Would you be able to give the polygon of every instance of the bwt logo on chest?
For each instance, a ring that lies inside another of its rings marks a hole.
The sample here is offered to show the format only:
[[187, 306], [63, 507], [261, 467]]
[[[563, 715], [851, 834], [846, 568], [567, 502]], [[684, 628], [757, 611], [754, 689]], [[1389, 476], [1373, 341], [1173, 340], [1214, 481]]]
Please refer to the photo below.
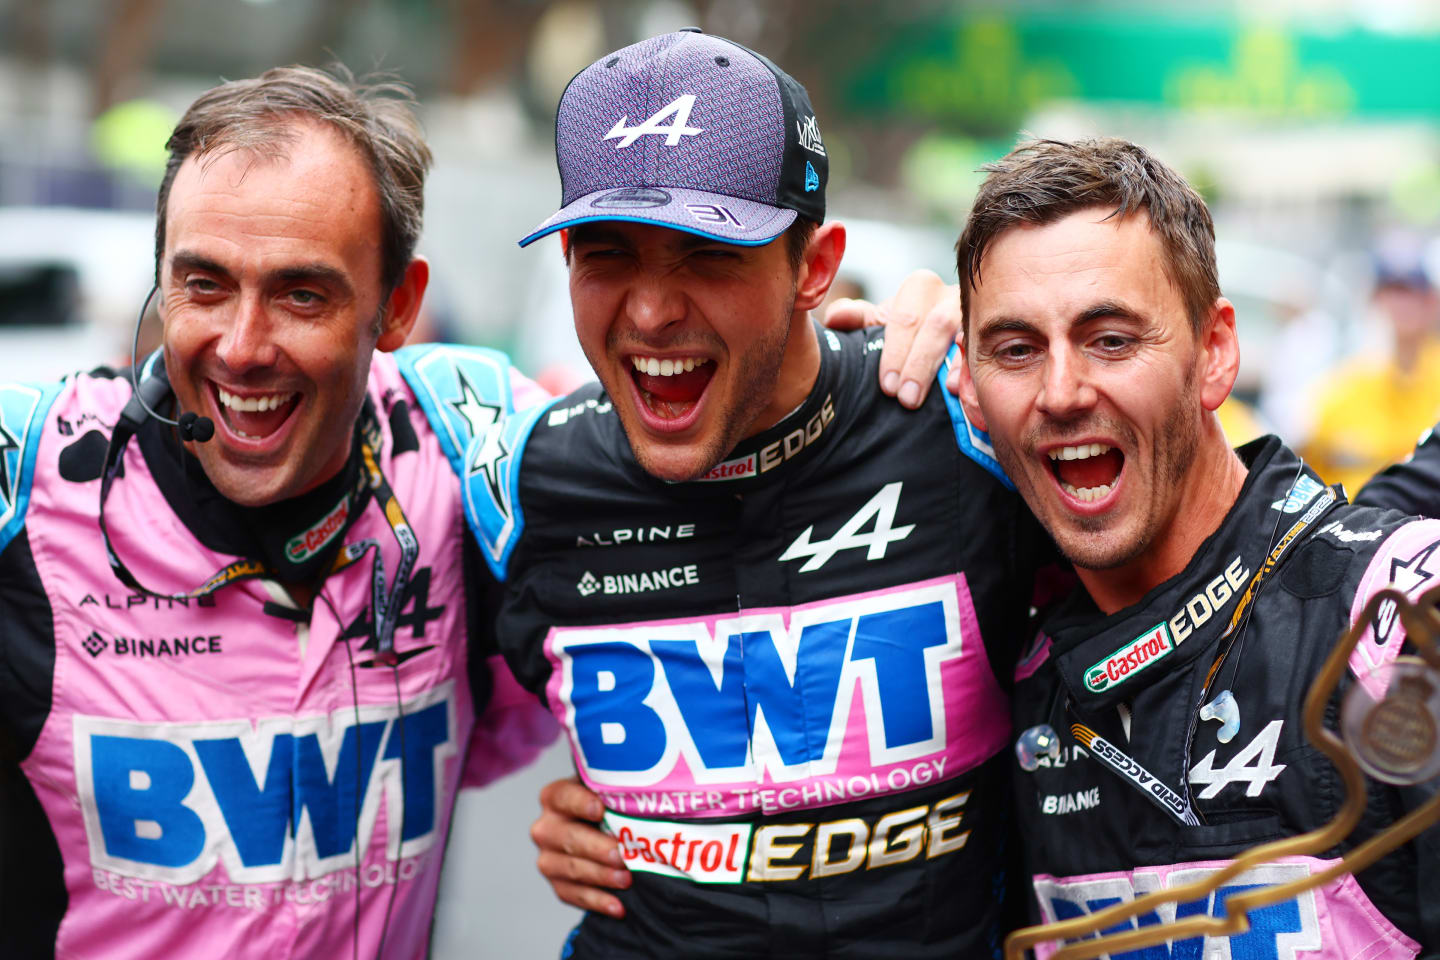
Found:
[[737, 616], [554, 630], [545, 642], [557, 674], [551, 684], [587, 775], [597, 783], [616, 786], [681, 785], [674, 778], [699, 784], [750, 783], [767, 773], [774, 781], [795, 781], [834, 773], [840, 768], [896, 763], [927, 756], [946, 748], [945, 698], [940, 665], [962, 656], [961, 603], [971, 603], [958, 578], [947, 578], [870, 594], [790, 608], [771, 608]]
[[442, 811], [447, 760], [458, 752], [453, 681], [404, 703], [402, 733], [396, 703], [341, 708], [328, 715], [187, 723], [140, 723], [76, 715], [73, 722], [76, 781], [93, 865], [121, 874], [178, 884], [194, 883], [222, 862], [232, 882], [255, 883], [311, 878], [354, 866], [356, 842], [367, 851], [382, 807], [387, 811], [386, 856], [414, 857], [433, 844]]

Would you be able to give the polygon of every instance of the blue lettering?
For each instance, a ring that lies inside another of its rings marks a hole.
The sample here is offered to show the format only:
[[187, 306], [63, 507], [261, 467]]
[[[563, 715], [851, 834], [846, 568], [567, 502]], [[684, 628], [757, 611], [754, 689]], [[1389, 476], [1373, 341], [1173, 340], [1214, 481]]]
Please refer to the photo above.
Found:
[[[571, 659], [572, 688], [571, 695], [576, 736], [587, 765], [600, 769], [620, 771], [645, 770], [655, 765], [664, 754], [667, 739], [663, 722], [656, 712], [642, 702], [654, 685], [655, 664], [648, 654], [623, 641], [575, 645], [566, 650]], [[622, 735], [618, 742], [606, 742], [603, 729], [608, 723], [621, 729]], [[602, 690], [601, 676], [612, 686]]]
[[695, 641], [652, 640], [649, 647], [661, 663], [678, 708], [705, 765], [711, 768], [739, 767], [745, 763], [749, 750], [748, 725], [746, 717], [741, 646], [732, 635], [727, 643], [722, 662], [721, 681], [718, 690], [709, 669], [701, 657]]
[[740, 634], [752, 730], [761, 707], [783, 762], [788, 765], [818, 760], [823, 757], [835, 704], [851, 620], [841, 620], [804, 627], [797, 651], [794, 685], [790, 683], [769, 631]]
[[[189, 758], [182, 748], [162, 740], [96, 735], [91, 736], [92, 773], [96, 806], [106, 850], [111, 856], [168, 867], [179, 867], [193, 862], [205, 848], [205, 830], [198, 813], [181, 803], [194, 784], [194, 772]], [[157, 823], [160, 833], [159, 837], [141, 837], [137, 821]], [[148, 783], [138, 787], [131, 773], [141, 773]]]
[[292, 734], [274, 736], [263, 788], [257, 784], [238, 738], [195, 740], [194, 746], [242, 862], [248, 867], [282, 862], [285, 839], [289, 831], [292, 803], [290, 775], [294, 752]]
[[403, 758], [403, 816], [402, 839], [407, 841], [431, 832], [435, 825], [435, 774], [434, 749], [449, 739], [448, 704], [442, 701], [414, 714], [408, 714], [394, 722], [384, 755], [385, 759]]
[[944, 644], [948, 641], [943, 606], [938, 601], [919, 606], [861, 616], [858, 621], [852, 657], [855, 661], [873, 657], [882, 710], [886, 747], [891, 748], [929, 740], [933, 734], [929, 705], [928, 679], [923, 653], [927, 648]]
[[[1245, 933], [1230, 937], [1233, 957], [1248, 960], [1278, 960], [1279, 954], [1277, 940], [1278, 934], [1303, 932], [1303, 925], [1297, 902], [1291, 899], [1250, 911], [1249, 918], [1251, 929]], [[1224, 902], [1229, 896], [1257, 888], [1261, 885], [1222, 886], [1216, 893], [1216, 908], [1212, 915], [1219, 916], [1224, 914]]]
[[317, 735], [311, 734], [296, 739], [294, 752], [295, 784], [293, 823], [301, 824], [303, 812], [308, 811], [316, 849], [321, 858], [344, 853], [352, 849], [355, 839], [360, 801], [368, 784], [386, 724], [384, 720], [360, 724], [358, 738], [355, 726], [345, 729], [333, 780], [327, 774]]
[[[1303, 932], [1303, 926], [1297, 902], [1290, 900], [1252, 910], [1249, 915], [1251, 930], [1227, 938], [1231, 955], [1238, 960], [1279, 960], [1278, 934]], [[1193, 937], [1173, 942], [1169, 947], [1163, 943], [1131, 951], [1110, 954], [1112, 960], [1202, 960], [1204, 937]], [[1224, 903], [1228, 897], [1262, 885], [1235, 885], [1220, 887], [1213, 898], [1176, 904], [1176, 921], [1199, 915], [1224, 916]], [[1099, 912], [1120, 902], [1119, 898], [1086, 899], [1084, 908], [1069, 900], [1051, 897], [1051, 904], [1057, 920], [1067, 920]], [[1150, 926], [1160, 921], [1152, 910], [1101, 931], [1102, 936]]]

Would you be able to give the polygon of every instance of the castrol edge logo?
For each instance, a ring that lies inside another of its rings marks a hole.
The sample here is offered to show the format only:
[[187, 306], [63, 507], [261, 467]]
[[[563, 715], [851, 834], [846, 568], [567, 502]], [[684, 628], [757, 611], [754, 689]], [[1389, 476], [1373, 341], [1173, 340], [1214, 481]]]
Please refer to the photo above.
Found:
[[627, 867], [632, 870], [688, 879], [699, 883], [739, 883], [743, 882], [753, 826], [747, 823], [702, 824], [689, 822], [662, 822], [631, 818], [607, 810], [602, 823], [615, 838]]
[[338, 502], [332, 511], [311, 527], [287, 541], [285, 551], [287, 558], [293, 563], [301, 563], [313, 556], [331, 540], [343, 527], [348, 518], [350, 499], [348, 494]]
[[1174, 650], [1174, 644], [1166, 622], [1162, 621], [1112, 654], [1100, 660], [1085, 672], [1085, 687], [1093, 692], [1102, 692], [1112, 684], [1125, 679], [1131, 675], [1145, 669]]
[[829, 424], [834, 420], [835, 412], [832, 396], [827, 396], [821, 409], [815, 413], [805, 425], [770, 443], [757, 452], [721, 462], [699, 477], [696, 482], [709, 482], [742, 479], [765, 473], [796, 455], [820, 438]]

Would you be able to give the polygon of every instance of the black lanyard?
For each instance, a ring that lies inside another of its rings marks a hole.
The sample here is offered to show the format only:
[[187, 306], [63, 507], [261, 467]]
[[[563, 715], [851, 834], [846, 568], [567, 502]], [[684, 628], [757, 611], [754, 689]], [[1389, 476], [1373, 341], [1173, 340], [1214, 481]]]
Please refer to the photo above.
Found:
[[[389, 666], [399, 662], [394, 649], [394, 636], [405, 591], [419, 551], [418, 540], [379, 464], [376, 451], [381, 445], [382, 436], [375, 410], [367, 397], [355, 435], [361, 452], [362, 482], [366, 484], [381, 507], [402, 554], [393, 585], [387, 591], [384, 559], [378, 539], [367, 538], [344, 544], [322, 578], [333, 575], [361, 559], [373, 547], [375, 554], [372, 569], [372, 621], [369, 633], [376, 649], [376, 662]], [[178, 593], [159, 593], [143, 586], [120, 558], [109, 537], [103, 506], [120, 471], [126, 446], [148, 417], [137, 398], [132, 397], [117, 421], [108, 444], [101, 483], [98, 519], [110, 566], [118, 579], [131, 589], [156, 597], [181, 600], [208, 595], [229, 584], [252, 578], [278, 579], [276, 572], [262, 561], [241, 558], [228, 564], [191, 591]], [[150, 387], [149, 379], [141, 387]]]

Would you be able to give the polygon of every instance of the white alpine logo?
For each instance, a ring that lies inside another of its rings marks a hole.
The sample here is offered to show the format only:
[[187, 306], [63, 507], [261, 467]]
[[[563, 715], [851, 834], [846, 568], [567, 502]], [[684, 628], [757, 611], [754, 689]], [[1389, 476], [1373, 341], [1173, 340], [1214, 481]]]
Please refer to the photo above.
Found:
[[461, 396], [447, 401], [465, 422], [470, 432], [467, 448], [467, 475], [483, 473], [493, 501], [502, 514], [508, 517], [509, 513], [502, 490], [501, 462], [511, 454], [503, 439], [504, 418], [502, 409], [499, 405], [485, 403], [464, 372], [457, 367], [455, 371]]
[[1199, 799], [1210, 799], [1216, 796], [1229, 784], [1237, 782], [1247, 783], [1246, 796], [1259, 797], [1265, 785], [1277, 778], [1287, 765], [1273, 762], [1283, 724], [1283, 720], [1274, 720], [1267, 725], [1246, 747], [1223, 767], [1216, 771], [1214, 764], [1217, 750], [1213, 750], [1191, 769], [1189, 779], [1191, 784], [1206, 784], [1205, 789], [1197, 795]]
[[818, 128], [815, 117], [811, 114], [804, 122], [796, 120], [799, 145], [803, 148], [824, 157], [826, 153]]
[[[688, 126], [690, 113], [696, 99], [695, 95], [685, 94], [675, 99], [636, 127], [626, 127], [627, 115], [623, 115], [602, 139], [607, 140], [618, 139], [616, 150], [628, 148], [640, 137], [646, 135], [665, 135], [667, 147], [679, 145], [681, 136], [691, 136], [701, 134], [704, 129]], [[663, 126], [662, 121], [673, 116], [671, 125]]]
[[[895, 528], [894, 522], [903, 483], [898, 481], [887, 484], [844, 524], [831, 539], [812, 543], [810, 538], [815, 526], [807, 527], [779, 558], [781, 562], [806, 557], [811, 558], [799, 568], [799, 572], [809, 572], [822, 568], [838, 551], [863, 547], [868, 548], [866, 560], [883, 559], [889, 543], [906, 539], [914, 529], [914, 523]], [[868, 533], [859, 532], [874, 518], [874, 529]]]

